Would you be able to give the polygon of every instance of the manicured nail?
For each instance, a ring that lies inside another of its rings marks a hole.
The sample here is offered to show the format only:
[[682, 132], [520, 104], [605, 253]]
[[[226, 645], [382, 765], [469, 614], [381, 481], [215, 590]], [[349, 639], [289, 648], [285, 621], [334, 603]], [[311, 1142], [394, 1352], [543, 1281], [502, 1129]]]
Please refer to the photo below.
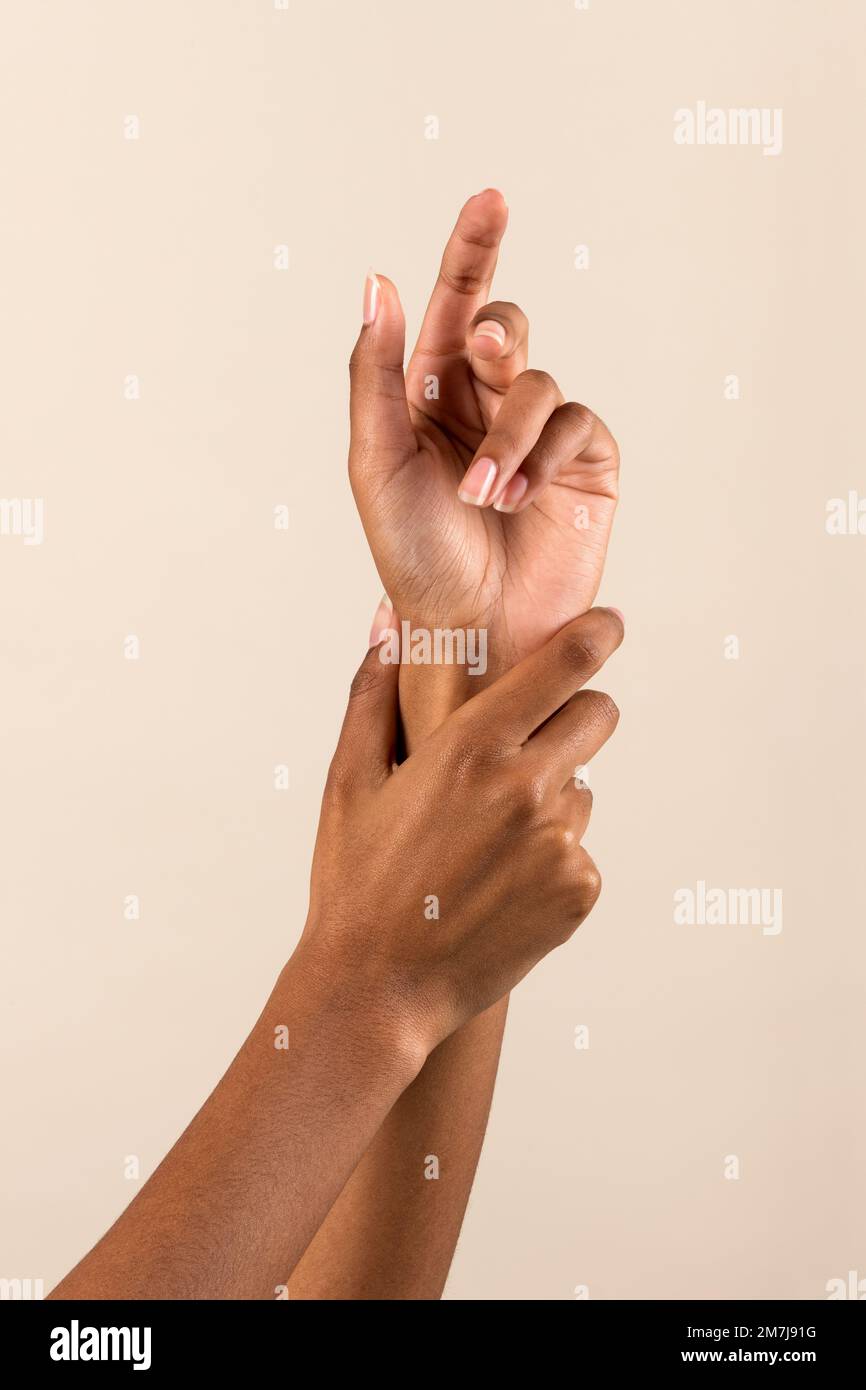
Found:
[[376, 318], [379, 306], [381, 289], [379, 282], [371, 268], [367, 273], [365, 284], [363, 308], [363, 326], [371, 326]]
[[621, 610], [613, 606], [608, 605], [609, 611], [615, 614], [619, 618], [621, 622], [625, 625], [625, 620], [624, 615]]
[[368, 647], [374, 647], [384, 640], [386, 634], [393, 625], [393, 607], [387, 595], [383, 595], [377, 608], [371, 628]]
[[523, 497], [528, 487], [528, 478], [519, 472], [511, 478], [494, 504], [494, 509], [504, 513], [512, 513]]
[[506, 336], [506, 331], [502, 324], [493, 320], [484, 320], [475, 327], [472, 334], [473, 338], [483, 337], [492, 339], [501, 347], [505, 346]]
[[464, 477], [457, 494], [460, 500], [471, 505], [483, 506], [489, 498], [498, 474], [498, 464], [490, 458], [478, 458], [472, 465]]

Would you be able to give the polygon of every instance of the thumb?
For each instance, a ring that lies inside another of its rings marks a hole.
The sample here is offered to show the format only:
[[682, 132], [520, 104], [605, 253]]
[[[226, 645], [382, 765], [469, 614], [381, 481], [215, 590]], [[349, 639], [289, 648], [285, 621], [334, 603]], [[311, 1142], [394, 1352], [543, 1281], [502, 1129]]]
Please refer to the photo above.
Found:
[[371, 475], [380, 479], [391, 475], [417, 450], [409, 412], [403, 367], [405, 340], [405, 321], [396, 288], [390, 281], [369, 271], [365, 285], [363, 326], [350, 360], [350, 469], [353, 481]]
[[[396, 758], [398, 715], [399, 645], [395, 629], [381, 627], [378, 633], [378, 645], [371, 646], [352, 681], [349, 700], [336, 752], [331, 767], [331, 782], [344, 787], [377, 786], [390, 775]], [[395, 621], [389, 604], [390, 622]]]

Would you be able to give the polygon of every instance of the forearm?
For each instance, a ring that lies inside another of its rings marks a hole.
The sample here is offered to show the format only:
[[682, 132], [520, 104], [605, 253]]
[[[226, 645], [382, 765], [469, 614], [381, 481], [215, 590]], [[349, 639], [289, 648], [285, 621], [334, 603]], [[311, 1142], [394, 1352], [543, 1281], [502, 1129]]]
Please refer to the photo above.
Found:
[[[436, 1299], [441, 1296], [453, 1257], [482, 1147], [495, 1083], [508, 1002], [507, 997], [449, 1037], [431, 1054], [417, 1078], [396, 1103], [294, 1273], [288, 1287], [291, 1299]], [[497, 672], [475, 677], [411, 666], [401, 673], [401, 714], [407, 746], [410, 751], [455, 708], [484, 686]]]
[[369, 1002], [344, 986], [338, 990], [302, 947], [284, 970], [262, 1014], [222, 1081], [131, 1205], [92, 1250], [54, 1290], [51, 1298], [110, 1299], [274, 1298], [277, 1287], [284, 1284], [370, 1140], [422, 1061], [412, 1039], [384, 1022]]
[[427, 1300], [440, 1298], [454, 1254], [482, 1146], [495, 1081], [507, 1005], [505, 999], [451, 1036], [432, 1053], [420, 1074], [396, 1103], [289, 1281], [289, 1298], [324, 1300]]

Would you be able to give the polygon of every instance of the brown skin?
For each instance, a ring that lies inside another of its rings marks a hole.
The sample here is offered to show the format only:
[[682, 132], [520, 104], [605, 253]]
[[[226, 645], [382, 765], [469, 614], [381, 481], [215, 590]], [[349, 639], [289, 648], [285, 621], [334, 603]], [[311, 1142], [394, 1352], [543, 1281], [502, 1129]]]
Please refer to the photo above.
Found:
[[[618, 714], [609, 696], [577, 688], [592, 676], [622, 639], [622, 620], [609, 609], [595, 609], [456, 712], [399, 767], [391, 770], [397, 735], [395, 702], [390, 699], [387, 746], [371, 744], [362, 763], [356, 727], [367, 730], [371, 721], [365, 707], [383, 703], [382, 664], [374, 654], [357, 678], [344, 737], [331, 768], [314, 859], [310, 917], [300, 945], [314, 947], [333, 973], [353, 978], [378, 999], [387, 984], [400, 1011], [404, 999], [427, 1054], [470, 1018], [490, 1007], [547, 952], [572, 934], [577, 903], [583, 917], [597, 894], [597, 872], [579, 843], [589, 819], [590, 792], [574, 788], [574, 767], [592, 757], [613, 731]], [[440, 919], [425, 919], [425, 898], [438, 898]], [[371, 933], [372, 904], [378, 904], [379, 923]], [[530, 920], [524, 915], [535, 895]]]
[[[599, 894], [598, 872], [578, 842], [589, 817], [589, 793], [575, 790], [570, 773], [602, 745], [616, 725], [616, 710], [608, 697], [580, 689], [622, 640], [621, 621], [611, 610], [596, 609], [562, 631], [547, 646], [458, 711], [396, 770], [392, 765], [397, 726], [397, 671], [371, 649], [357, 675], [326, 788], [313, 865], [310, 912], [301, 940], [252, 1032], [221, 1082], [144, 1188], [95, 1248], [54, 1290], [50, 1298], [272, 1298], [298, 1261], [379, 1127], [441, 1041], [500, 998], [548, 951], [568, 940]], [[425, 899], [439, 896], [440, 919], [424, 918]], [[275, 1048], [275, 1029], [289, 1027], [289, 1050]]]
[[[413, 666], [400, 668], [400, 706], [406, 745], [412, 750], [489, 680], [544, 643], [562, 624], [589, 608], [597, 594], [618, 493], [619, 456], [616, 444], [599, 418], [583, 405], [567, 402], [547, 373], [528, 371], [528, 320], [516, 304], [488, 300], [508, 215], [501, 193], [488, 189], [467, 202], [450, 237], [415, 349], [403, 380], [404, 321], [395, 288], [381, 276], [376, 317], [362, 328], [352, 359], [350, 479], [371, 549], [390, 599], [377, 613], [374, 630], [405, 617], [415, 626], [487, 626], [489, 642], [487, 677], [469, 677], [457, 668]], [[388, 1116], [290, 1281], [291, 1298], [432, 1299], [442, 1295], [482, 1147], [495, 1080], [508, 1003], [505, 997], [443, 1042]], [[480, 508], [458, 495], [473, 461], [486, 456], [500, 465], [495, 484]], [[528, 486], [513, 512], [497, 511], [503, 490], [517, 474], [527, 476]], [[423, 1181], [420, 1163], [428, 1152], [439, 1156], [440, 1180]], [[438, 399], [429, 399], [429, 378], [438, 380]]]

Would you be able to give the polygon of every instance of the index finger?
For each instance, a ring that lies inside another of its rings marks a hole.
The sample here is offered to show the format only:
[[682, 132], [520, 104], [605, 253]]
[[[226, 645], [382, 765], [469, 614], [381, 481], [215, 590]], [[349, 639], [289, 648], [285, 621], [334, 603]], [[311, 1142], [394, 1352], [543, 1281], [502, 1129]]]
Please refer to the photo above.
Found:
[[623, 640], [624, 626], [621, 614], [614, 608], [594, 608], [560, 630], [545, 646], [522, 661], [509, 672], [468, 702], [459, 713], [471, 721], [479, 721], [487, 739], [492, 729], [503, 743], [519, 746], [566, 703], [600, 668]]
[[502, 194], [497, 189], [486, 189], [468, 200], [462, 209], [444, 251], [438, 277], [423, 320], [414, 354], [441, 356], [466, 353], [466, 335], [472, 318], [488, 297], [498, 258], [498, 250], [507, 225], [508, 211]]

